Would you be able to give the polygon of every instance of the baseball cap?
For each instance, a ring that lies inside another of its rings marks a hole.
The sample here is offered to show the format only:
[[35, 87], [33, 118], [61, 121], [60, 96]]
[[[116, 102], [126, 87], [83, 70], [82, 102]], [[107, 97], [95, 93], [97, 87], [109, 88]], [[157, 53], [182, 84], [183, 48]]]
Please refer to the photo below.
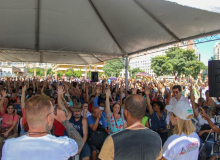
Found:
[[181, 119], [186, 120], [191, 120], [191, 117], [190, 119], [186, 118], [191, 115], [193, 115], [193, 111], [190, 105], [188, 105], [190, 104], [184, 101], [178, 101], [174, 106], [170, 105], [167, 105], [166, 108], [168, 111], [175, 113], [174, 114]]

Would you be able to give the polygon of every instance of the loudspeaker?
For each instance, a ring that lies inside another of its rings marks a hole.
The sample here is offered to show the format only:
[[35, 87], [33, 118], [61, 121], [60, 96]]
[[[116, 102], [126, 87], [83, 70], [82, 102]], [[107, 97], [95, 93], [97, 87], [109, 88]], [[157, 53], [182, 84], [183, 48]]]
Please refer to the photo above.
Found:
[[93, 82], [98, 82], [98, 72], [91, 72], [92, 83]]
[[209, 91], [209, 96], [212, 97], [220, 97], [220, 60], [213, 60], [208, 62], [208, 75]]

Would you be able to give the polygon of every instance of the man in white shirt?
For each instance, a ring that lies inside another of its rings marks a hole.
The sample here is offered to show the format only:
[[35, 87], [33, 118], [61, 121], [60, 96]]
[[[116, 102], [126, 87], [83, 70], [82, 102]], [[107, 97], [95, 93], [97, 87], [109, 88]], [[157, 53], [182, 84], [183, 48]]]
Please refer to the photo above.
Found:
[[[174, 85], [172, 89], [173, 95], [173, 96], [170, 100], [169, 105], [173, 105], [173, 106], [179, 101], [184, 101], [190, 104], [188, 99], [186, 97], [182, 96], [182, 89], [180, 85], [175, 85], [175, 87]], [[170, 112], [167, 112], [166, 123], [167, 121], [167, 129], [171, 129], [171, 131], [173, 127], [171, 128], [170, 127]]]
[[[36, 159], [45, 160], [59, 160], [61, 159], [66, 160], [70, 157], [76, 155], [77, 151], [82, 149], [83, 141], [80, 135], [77, 131], [69, 122], [66, 118], [66, 116], [64, 112], [60, 110], [54, 110], [51, 102], [48, 96], [42, 95], [36, 95], [28, 99], [25, 105], [25, 112], [26, 118], [29, 128], [28, 134], [18, 138], [13, 138], [6, 141], [3, 148], [2, 160], [8, 160], [12, 159], [21, 160], [27, 159], [30, 160], [38, 160]], [[54, 118], [62, 123], [66, 130], [70, 138], [66, 137], [56, 137], [50, 134], [50, 130], [52, 129]]]

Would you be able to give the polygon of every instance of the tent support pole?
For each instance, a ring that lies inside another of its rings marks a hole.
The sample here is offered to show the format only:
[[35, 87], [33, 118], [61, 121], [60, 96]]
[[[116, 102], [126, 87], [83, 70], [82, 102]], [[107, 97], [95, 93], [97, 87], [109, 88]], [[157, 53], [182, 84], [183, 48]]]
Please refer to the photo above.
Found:
[[150, 12], [139, 2], [137, 1], [139, 0], [134, 0], [135, 3], [141, 8], [146, 12], [144, 13], [146, 13], [156, 22], [167, 32], [177, 41], [180, 41], [180, 39], [172, 32], [166, 27], [168, 26], [166, 26], [160, 21]]
[[127, 89], [128, 82], [128, 56], [127, 54], [126, 59], [125, 72], [126, 72], [125, 75], [125, 86], [127, 92], [128, 88]]
[[88, 0], [93, 9], [98, 17], [105, 28], [113, 40], [116, 44], [119, 49], [123, 54], [125, 56], [126, 55], [125, 52], [119, 44], [116, 39], [112, 33], [103, 19], [95, 6], [92, 1], [93, 0]]
[[39, 27], [40, 15], [40, 0], [37, 0], [37, 12], [36, 27], [36, 46], [35, 47], [37, 53], [39, 50], [39, 33], [40, 25]]

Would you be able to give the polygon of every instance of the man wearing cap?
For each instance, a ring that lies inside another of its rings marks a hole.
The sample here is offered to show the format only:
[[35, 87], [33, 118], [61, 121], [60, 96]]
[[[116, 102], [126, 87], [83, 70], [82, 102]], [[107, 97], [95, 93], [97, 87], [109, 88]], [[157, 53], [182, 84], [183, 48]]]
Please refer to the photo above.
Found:
[[170, 112], [171, 112], [170, 120], [173, 126], [174, 126], [174, 130], [173, 131], [174, 135], [170, 136], [163, 146], [163, 160], [177, 160], [181, 159], [188, 160], [197, 160], [198, 158], [199, 152], [200, 140], [198, 136], [195, 132], [195, 128], [191, 120], [193, 117], [193, 111], [191, 107], [187, 102], [183, 101], [179, 101], [173, 106], [169, 105], [165, 108]]
[[[79, 150], [77, 154], [80, 154], [80, 156], [82, 159], [83, 160], [89, 160], [89, 158], [91, 155], [91, 151], [89, 146], [87, 142], [86, 143], [88, 136], [88, 123], [86, 118], [83, 118], [83, 116], [81, 116], [82, 106], [80, 102], [76, 103], [69, 109], [64, 107], [63, 104], [64, 103], [66, 103], [64, 98], [62, 98], [63, 92], [62, 88], [63, 87], [59, 86], [58, 91], [58, 102], [61, 109], [65, 111], [67, 118], [67, 119], [74, 128], [78, 131], [81, 136], [83, 140], [83, 146], [82, 150]], [[66, 129], [64, 132], [64, 136], [68, 136]]]
[[[81, 136], [83, 140], [83, 146], [82, 150], [78, 152], [78, 153], [82, 159], [83, 160], [89, 160], [90, 155], [91, 157], [91, 152], [90, 147], [86, 141], [87, 141], [88, 135], [88, 123], [86, 117], [84, 119], [82, 115], [81, 117], [82, 106], [80, 102], [77, 102], [79, 103], [73, 105], [70, 109], [71, 111], [67, 110], [68, 114], [67, 119], [79, 133]], [[64, 136], [67, 136], [67, 133], [65, 129], [64, 134]], [[70, 112], [72, 111], [72, 113]]]

